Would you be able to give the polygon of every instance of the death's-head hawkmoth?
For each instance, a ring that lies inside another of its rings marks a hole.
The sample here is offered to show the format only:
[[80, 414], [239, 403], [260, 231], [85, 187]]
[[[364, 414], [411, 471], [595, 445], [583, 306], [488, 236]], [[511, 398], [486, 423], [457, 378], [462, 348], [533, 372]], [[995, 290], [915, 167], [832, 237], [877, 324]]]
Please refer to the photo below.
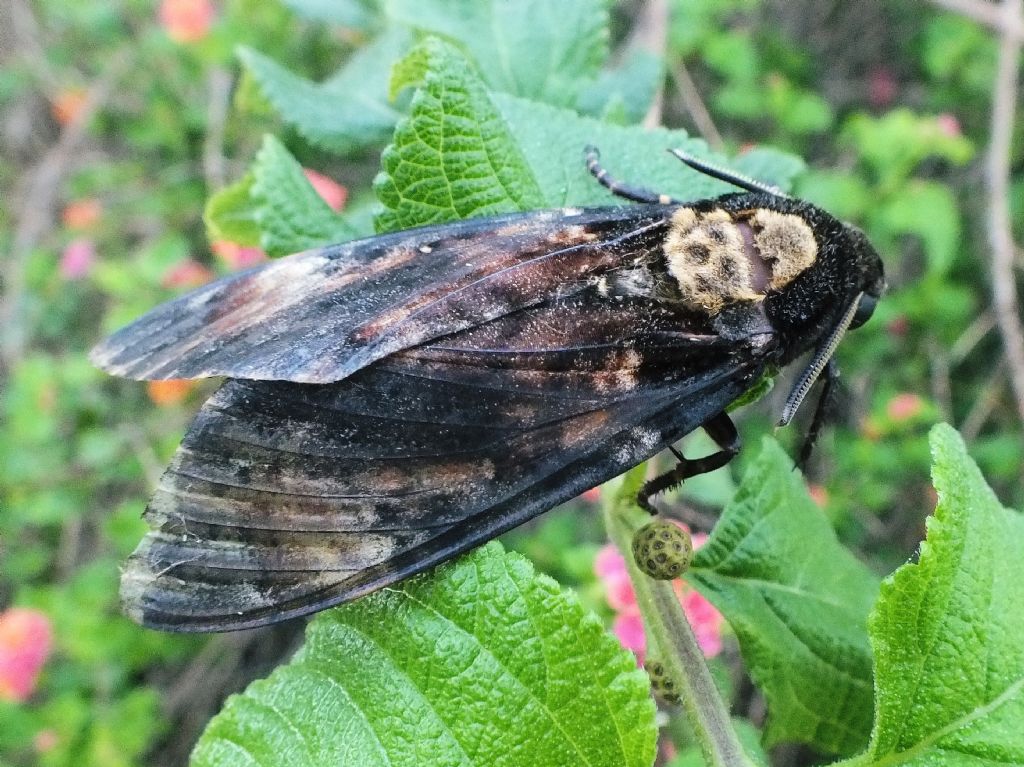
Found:
[[781, 368], [808, 351], [814, 353], [782, 416], [788, 422], [845, 331], [868, 319], [883, 288], [883, 264], [862, 233], [808, 203], [683, 155], [688, 164], [746, 190], [687, 204], [611, 181], [590, 150], [588, 164], [598, 181], [640, 205], [517, 213], [398, 232], [311, 250], [229, 276], [158, 307], [108, 339], [92, 352], [95, 363], [113, 374], [136, 379], [227, 377], [193, 422], [145, 511], [151, 529], [125, 567], [121, 593], [128, 613], [147, 626], [180, 631], [231, 630], [271, 623], [348, 601], [464, 552], [651, 457], [702, 425], [723, 448], [708, 458], [681, 461], [676, 471], [647, 485], [641, 500], [687, 477], [725, 464], [739, 446], [726, 410], [768, 371]]

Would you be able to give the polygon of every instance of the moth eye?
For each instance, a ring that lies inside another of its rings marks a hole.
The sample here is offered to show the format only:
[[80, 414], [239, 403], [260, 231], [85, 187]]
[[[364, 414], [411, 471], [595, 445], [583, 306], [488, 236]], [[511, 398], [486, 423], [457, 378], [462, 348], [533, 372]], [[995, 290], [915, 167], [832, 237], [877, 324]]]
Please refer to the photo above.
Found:
[[877, 303], [878, 298], [864, 293], [861, 297], [857, 308], [849, 327], [856, 328], [867, 322], [873, 314]]

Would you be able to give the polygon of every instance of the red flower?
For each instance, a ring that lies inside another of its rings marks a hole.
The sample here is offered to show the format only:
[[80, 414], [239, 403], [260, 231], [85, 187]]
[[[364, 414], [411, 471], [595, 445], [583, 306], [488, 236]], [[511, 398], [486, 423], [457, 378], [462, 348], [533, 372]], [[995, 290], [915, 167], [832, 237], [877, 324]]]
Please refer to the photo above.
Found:
[[868, 80], [868, 101], [874, 108], [882, 108], [888, 106], [895, 100], [898, 94], [898, 85], [895, 75], [892, 70], [886, 67], [877, 67], [871, 70]]
[[29, 698], [35, 689], [41, 669], [50, 652], [52, 643], [52, 631], [49, 619], [42, 611], [26, 608], [12, 608], [0, 613], [0, 700], [22, 702]]

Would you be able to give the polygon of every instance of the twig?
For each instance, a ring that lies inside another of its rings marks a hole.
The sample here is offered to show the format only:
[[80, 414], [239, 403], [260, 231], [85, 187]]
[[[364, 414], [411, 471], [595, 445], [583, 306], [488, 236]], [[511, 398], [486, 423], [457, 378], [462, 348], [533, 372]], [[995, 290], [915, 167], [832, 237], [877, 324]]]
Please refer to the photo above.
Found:
[[[668, 0], [647, 0], [641, 7], [629, 37], [624, 47], [627, 50], [643, 50], [664, 61], [666, 56], [669, 16]], [[660, 126], [662, 122], [664, 97], [664, 84], [661, 83], [642, 122], [645, 128], [652, 129]]]
[[952, 365], [956, 365], [963, 361], [996, 325], [995, 319], [991, 313], [986, 311], [979, 315], [951, 346], [949, 353], [949, 360]]
[[[1006, 362], [1020, 417], [1024, 421], [1024, 330], [1021, 325], [1014, 271], [1014, 246], [1010, 221], [1009, 198], [1010, 159], [1011, 155], [1021, 41], [1020, 37], [1004, 31], [1000, 39], [997, 69], [993, 95], [991, 136], [987, 164], [989, 234], [992, 248], [992, 266], [991, 273], [994, 310], [1004, 345]], [[1020, 0], [1002, 0], [1003, 31], [1020, 29], [1024, 2]]]
[[959, 427], [960, 433], [967, 444], [972, 443], [978, 436], [988, 420], [999, 401], [1000, 392], [1005, 382], [1006, 367], [1004, 362], [1000, 362], [994, 369], [980, 391], [974, 403]]
[[214, 67], [207, 78], [208, 90], [206, 133], [203, 148], [203, 165], [204, 177], [209, 194], [221, 188], [226, 184], [225, 158], [223, 151], [225, 128], [229, 108], [232, 78], [228, 70], [222, 67]]
[[1005, 2], [1003, 9], [995, 3], [986, 2], [982, 0], [931, 0], [932, 4], [960, 14], [972, 20], [990, 27], [1000, 32], [1001, 36], [1010, 38], [1019, 42], [1024, 40], [1024, 22], [1019, 15], [1011, 18], [1005, 12]]
[[704, 755], [706, 763], [712, 767], [753, 767], [753, 763], [743, 750], [730, 720], [727, 708], [716, 688], [707, 664], [670, 581], [656, 581], [640, 572], [633, 558], [630, 545], [635, 526], [627, 519], [631, 515], [648, 518], [635, 504], [636, 494], [645, 479], [645, 468], [641, 466], [626, 473], [615, 495], [604, 500], [604, 516], [608, 533], [624, 557], [648, 638], [648, 654], [656, 654], [677, 686], [688, 721]]
[[950, 358], [942, 346], [934, 336], [929, 335], [926, 342], [931, 362], [931, 394], [944, 420], [951, 420], [952, 402], [951, 369]]
[[670, 71], [683, 104], [698, 130], [713, 150], [721, 152], [724, 148], [724, 142], [694, 82], [685, 66], [680, 62], [674, 62]]
[[[0, 35], [0, 62], [5, 66], [14, 63], [8, 59], [20, 58], [22, 62], [32, 64], [24, 69], [43, 85], [51, 94], [60, 88], [60, 79], [53, 70], [41, 42], [42, 32], [31, 5], [23, 0], [3, 0], [0, 4], [0, 18], [5, 19], [7, 23]], [[3, 52], [4, 38], [10, 38], [8, 52]]]

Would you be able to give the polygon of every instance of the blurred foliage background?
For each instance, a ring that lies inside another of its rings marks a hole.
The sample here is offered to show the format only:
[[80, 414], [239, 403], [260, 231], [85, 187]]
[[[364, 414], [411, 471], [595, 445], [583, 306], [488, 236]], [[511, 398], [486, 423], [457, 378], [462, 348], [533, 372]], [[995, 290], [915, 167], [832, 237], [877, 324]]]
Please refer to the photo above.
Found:
[[[296, 646], [301, 625], [212, 637], [177, 637], [140, 629], [119, 614], [117, 603], [118, 566], [143, 534], [143, 504], [210, 383], [149, 385], [113, 380], [91, 367], [86, 352], [100, 337], [165, 299], [265, 256], [250, 243], [223, 239], [203, 225], [206, 199], [244, 176], [266, 131], [281, 136], [331, 207], [372, 212], [371, 182], [391, 129], [386, 123], [373, 139], [339, 149], [283, 120], [259, 83], [269, 58], [312, 80], [324, 80], [364, 45], [375, 2], [339, 2], [328, 25], [314, 0], [166, 0], [161, 5], [140, 0], [2, 0], [0, 39], [0, 281], [0, 608], [30, 608], [45, 617], [52, 651], [27, 691], [0, 693], [0, 765], [182, 765], [200, 730], [227, 694], [262, 675]], [[1021, 507], [1021, 425], [990, 301], [988, 242], [983, 208], [982, 159], [988, 136], [997, 47], [993, 33], [972, 21], [913, 0], [727, 0], [671, 0], [660, 36], [665, 60], [654, 64], [662, 124], [684, 128], [731, 154], [764, 143], [804, 157], [810, 169], [798, 178], [796, 193], [863, 227], [885, 258], [891, 288], [870, 324], [850, 337], [839, 352], [844, 378], [834, 427], [825, 434], [806, 473], [813, 492], [846, 543], [884, 574], [913, 554], [934, 501], [928, 478], [927, 428], [941, 419], [955, 424], [1004, 504]], [[584, 500], [508, 537], [512, 544], [607, 614], [592, 564], [604, 533]], [[732, 490], [730, 469], [687, 486], [688, 505], [703, 513], [719, 508]], [[647, 3], [613, 4], [613, 50], [628, 51]], [[741, 417], [747, 441], [771, 428], [785, 384]], [[1024, 158], [1012, 157], [1014, 230], [1024, 234]], [[738, 680], [737, 695], [756, 720], [759, 702], [749, 683]], [[635, 106], [623, 101], [604, 118], [636, 122]], [[792, 449], [802, 437], [800, 425], [780, 433]], [[778, 762], [798, 764], [806, 757], [795, 751]], [[735, 665], [735, 650], [723, 656], [722, 669]]]

